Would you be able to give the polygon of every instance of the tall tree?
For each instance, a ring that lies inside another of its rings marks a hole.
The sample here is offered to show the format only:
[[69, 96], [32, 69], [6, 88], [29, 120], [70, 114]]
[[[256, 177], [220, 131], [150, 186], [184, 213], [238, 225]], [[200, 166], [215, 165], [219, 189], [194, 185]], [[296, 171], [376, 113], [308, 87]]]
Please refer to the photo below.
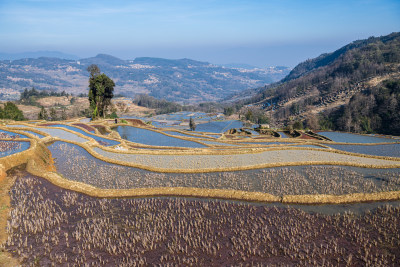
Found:
[[113, 94], [115, 83], [108, 76], [104, 74], [100, 74], [99, 68], [95, 65], [90, 65], [87, 70], [88, 70], [90, 74], [89, 83], [89, 96], [88, 94], [90, 104], [90, 108], [92, 112], [92, 118], [94, 119], [98, 117], [105, 117], [108, 108], [111, 104], [111, 100], [113, 96]]

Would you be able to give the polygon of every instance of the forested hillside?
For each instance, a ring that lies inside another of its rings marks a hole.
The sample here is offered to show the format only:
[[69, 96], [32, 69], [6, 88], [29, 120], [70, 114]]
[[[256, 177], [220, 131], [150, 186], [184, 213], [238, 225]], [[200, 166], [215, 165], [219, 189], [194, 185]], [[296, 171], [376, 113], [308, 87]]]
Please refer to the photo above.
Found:
[[348, 105], [343, 106], [338, 109], [326, 114], [321, 120], [321, 122], [330, 128], [337, 130], [352, 132], [379, 133], [396, 135], [400, 136], [400, 80], [386, 80], [379, 85], [358, 93], [351, 98]]
[[[356, 41], [339, 49], [332, 53], [322, 55], [316, 58], [302, 63], [295, 67], [288, 76], [278, 83], [259, 89], [257, 94], [251, 98], [240, 102], [246, 106], [255, 106], [263, 109], [277, 124], [286, 124], [296, 120], [304, 120], [308, 117], [318, 114], [336, 114], [337, 117], [342, 112], [346, 112], [347, 122], [342, 122], [346, 119], [335, 120], [331, 119], [332, 127], [350, 131], [378, 131], [386, 122], [391, 120], [393, 113], [388, 112], [380, 118], [383, 124], [378, 123], [379, 119], [369, 120], [370, 127], [361, 127], [361, 123], [349, 123], [349, 116], [356, 121], [360, 117], [358, 113], [354, 114], [357, 108], [345, 107], [355, 105], [366, 95], [375, 96], [377, 106], [369, 105], [371, 109], [382, 109], [381, 103], [391, 102], [393, 108], [400, 100], [394, 88], [400, 72], [400, 33], [393, 33], [386, 36], [369, 38], [365, 40]], [[380, 90], [392, 91], [379, 97]], [[391, 80], [377, 87], [383, 80]], [[392, 131], [387, 128], [385, 132]]]

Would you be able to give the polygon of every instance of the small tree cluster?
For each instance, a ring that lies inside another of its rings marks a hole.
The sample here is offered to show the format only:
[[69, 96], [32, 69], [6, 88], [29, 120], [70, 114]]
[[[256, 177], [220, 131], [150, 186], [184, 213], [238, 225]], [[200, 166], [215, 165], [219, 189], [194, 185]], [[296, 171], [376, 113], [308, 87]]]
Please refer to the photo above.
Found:
[[190, 126], [191, 131], [195, 131], [196, 127], [196, 123], [194, 121], [192, 117], [190, 117], [189, 124], [189, 128]]
[[25, 120], [24, 116], [21, 110], [19, 110], [17, 106], [13, 103], [12, 102], [9, 102], [5, 103], [3, 108], [0, 107], [0, 119], [9, 119], [19, 121]]

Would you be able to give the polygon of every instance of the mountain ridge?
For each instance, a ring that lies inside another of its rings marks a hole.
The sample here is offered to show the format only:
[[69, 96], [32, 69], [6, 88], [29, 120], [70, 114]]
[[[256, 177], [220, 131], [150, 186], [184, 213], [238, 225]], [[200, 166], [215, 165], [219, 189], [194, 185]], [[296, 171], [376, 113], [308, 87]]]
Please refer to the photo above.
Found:
[[94, 57], [72, 60], [48, 57], [27, 58], [10, 61], [4, 60], [0, 62], [0, 89], [10, 91], [17, 92], [27, 88], [34, 87], [39, 90], [47, 90], [64, 91], [77, 94], [86, 92], [89, 74], [86, 69], [89, 65], [94, 64], [98, 65], [102, 71], [116, 82], [115, 92], [127, 96], [132, 97], [137, 94], [146, 93], [155, 97], [183, 103], [192, 103], [208, 101], [218, 101], [230, 94], [249, 88], [255, 87], [273, 82], [282, 78], [288, 73], [290, 69], [281, 69], [277, 70], [267, 69], [242, 70], [225, 68], [206, 62], [198, 61], [185, 58], [181, 59], [168, 59], [145, 57], [139, 57], [133, 60], [125, 60], [106, 54], [99, 54]]
[[[392, 33], [386, 36], [373, 37], [363, 40], [357, 40], [331, 53], [326, 53], [297, 65], [286, 77], [279, 82], [259, 88], [246, 90], [230, 98], [231, 102], [236, 99], [235, 105], [244, 105], [245, 109], [249, 107], [262, 109], [278, 125], [284, 125], [297, 120], [304, 121], [309, 117], [324, 114], [334, 114], [330, 111], [348, 105], [353, 97], [361, 94], [388, 81], [399, 81], [400, 67], [400, 33]], [[363, 128], [359, 126], [345, 128], [356, 131]], [[400, 102], [400, 96], [390, 96], [395, 101]], [[375, 93], [380, 90], [371, 90]]]

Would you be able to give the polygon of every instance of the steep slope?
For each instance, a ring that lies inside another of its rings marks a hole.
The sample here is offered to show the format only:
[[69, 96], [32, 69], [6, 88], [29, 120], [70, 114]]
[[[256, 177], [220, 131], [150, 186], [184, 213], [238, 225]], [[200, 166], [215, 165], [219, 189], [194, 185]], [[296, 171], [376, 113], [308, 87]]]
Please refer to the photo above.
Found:
[[108, 55], [100, 54], [94, 57], [78, 60], [67, 60], [56, 58], [41, 57], [36, 59], [31, 58], [11, 61], [0, 61], [0, 83], [1, 95], [4, 99], [8, 96], [16, 96], [16, 92], [32, 87], [41, 90], [49, 90], [64, 91], [77, 94], [87, 92], [88, 80], [88, 73], [86, 69], [91, 63], [99, 66], [101, 70], [116, 82], [115, 93], [131, 97], [137, 94], [146, 93], [158, 98], [164, 98], [171, 101], [188, 102], [216, 101], [236, 92], [274, 82], [284, 77], [288, 73], [288, 69], [255, 69], [251, 70], [221, 67], [209, 63], [186, 59], [175, 60], [145, 57], [132, 60], [124, 60]]
[[337, 109], [326, 113], [322, 119], [322, 123], [335, 130], [338, 130], [350, 132], [380, 133], [400, 136], [400, 75], [395, 78], [385, 80], [375, 86], [370, 87], [363, 91], [357, 93], [350, 99], [348, 104], [344, 105]]
[[278, 83], [259, 89], [254, 97], [241, 102], [247, 105], [257, 106], [264, 109], [278, 124], [286, 123], [290, 120], [304, 119], [309, 115], [327, 111], [349, 103], [352, 96], [374, 86], [387, 79], [397, 79], [400, 72], [400, 33], [393, 33], [386, 36], [369, 38], [365, 40], [356, 41], [339, 49], [332, 53], [322, 55], [316, 58], [302, 63], [295, 67], [288, 76]]

